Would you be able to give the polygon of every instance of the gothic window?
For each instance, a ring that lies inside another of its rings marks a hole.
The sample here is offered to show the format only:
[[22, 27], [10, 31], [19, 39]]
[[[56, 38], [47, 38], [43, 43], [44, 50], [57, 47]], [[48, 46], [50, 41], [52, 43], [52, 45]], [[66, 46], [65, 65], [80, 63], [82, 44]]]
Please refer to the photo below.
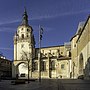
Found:
[[35, 62], [33, 64], [33, 70], [38, 70], [38, 64], [39, 63]]
[[69, 57], [71, 57], [71, 52], [69, 52]]
[[51, 61], [51, 70], [55, 70], [55, 61]]
[[41, 71], [45, 71], [46, 69], [46, 63], [47, 62], [43, 61], [41, 63]]
[[24, 38], [24, 34], [22, 34], [22, 38]]

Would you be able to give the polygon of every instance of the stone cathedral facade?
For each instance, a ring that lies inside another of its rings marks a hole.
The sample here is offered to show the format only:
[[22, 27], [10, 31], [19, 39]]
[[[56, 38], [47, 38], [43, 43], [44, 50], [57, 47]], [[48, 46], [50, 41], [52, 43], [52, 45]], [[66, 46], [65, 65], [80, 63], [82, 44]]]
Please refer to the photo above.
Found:
[[84, 76], [85, 79], [90, 79], [90, 17], [89, 15], [86, 21], [87, 22], [81, 23], [79, 25], [77, 31], [73, 37], [71, 38], [70, 43], [66, 43], [63, 45], [47, 47], [43, 47], [39, 49], [40, 48], [35, 48], [35, 40], [33, 32], [33, 28], [29, 25], [28, 20], [28, 16], [26, 10], [25, 10], [23, 15], [21, 25], [19, 25], [16, 32], [14, 36], [14, 59], [12, 67], [12, 76], [13, 78], [26, 79], [29, 77], [30, 78], [66, 78], [77, 78], [80, 76]]
[[29, 78], [40, 78], [38, 77], [45, 78], [71, 78], [71, 72], [72, 74], [71, 69], [71, 45], [69, 44], [62, 45], [58, 46], [44, 47], [40, 48], [41, 59], [39, 60], [38, 56], [39, 54], [39, 48], [35, 48], [35, 40], [33, 32], [33, 28], [29, 25], [28, 20], [28, 16], [26, 10], [25, 10], [23, 15], [21, 25], [19, 25], [16, 32], [14, 36], [14, 59], [12, 67], [12, 77], [15, 78], [18, 76], [19, 79], [27, 79], [29, 74]]

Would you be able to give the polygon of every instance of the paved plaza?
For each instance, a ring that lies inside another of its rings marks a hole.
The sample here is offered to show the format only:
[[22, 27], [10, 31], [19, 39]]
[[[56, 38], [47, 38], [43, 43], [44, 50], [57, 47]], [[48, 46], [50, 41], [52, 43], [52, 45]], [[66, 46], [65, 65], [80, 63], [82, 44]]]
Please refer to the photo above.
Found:
[[63, 79], [65, 80], [57, 79], [58, 80], [54, 79], [47, 79], [49, 80], [45, 79], [41, 81], [41, 83], [37, 81], [33, 82], [32, 80], [28, 85], [28, 83], [24, 84], [14, 85], [11, 84], [11, 80], [4, 80], [0, 81], [0, 90], [90, 90], [90, 81], [88, 80], [67, 80]]

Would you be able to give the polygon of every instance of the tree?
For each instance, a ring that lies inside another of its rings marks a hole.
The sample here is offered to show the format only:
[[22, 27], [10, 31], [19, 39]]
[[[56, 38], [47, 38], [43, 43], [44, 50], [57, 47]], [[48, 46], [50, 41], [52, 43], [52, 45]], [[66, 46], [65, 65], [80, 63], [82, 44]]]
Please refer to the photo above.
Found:
[[[32, 72], [32, 59], [31, 61], [32, 57], [32, 54], [24, 51], [22, 53], [22, 59], [27, 61], [27, 62], [26, 66], [23, 66], [28, 68], [28, 84], [29, 82], [29, 72], [31, 71]], [[32, 73], [31, 74], [32, 77]]]

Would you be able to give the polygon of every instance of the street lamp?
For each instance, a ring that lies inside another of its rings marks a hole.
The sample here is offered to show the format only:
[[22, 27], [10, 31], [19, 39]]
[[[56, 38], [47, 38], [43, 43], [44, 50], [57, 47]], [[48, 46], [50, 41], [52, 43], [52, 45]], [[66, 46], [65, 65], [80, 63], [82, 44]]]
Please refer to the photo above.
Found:
[[39, 82], [41, 82], [41, 43], [43, 31], [43, 27], [42, 29], [40, 25], [39, 26], [39, 53], [38, 57], [39, 63]]

